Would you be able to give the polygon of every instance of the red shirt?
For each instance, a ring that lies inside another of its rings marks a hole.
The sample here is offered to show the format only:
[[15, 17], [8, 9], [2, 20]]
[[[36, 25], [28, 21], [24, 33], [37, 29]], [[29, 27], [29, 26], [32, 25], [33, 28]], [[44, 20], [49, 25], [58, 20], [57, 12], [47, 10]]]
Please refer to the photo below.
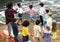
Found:
[[13, 17], [14, 19], [14, 14], [17, 12], [13, 9], [6, 9], [5, 11], [6, 23], [7, 24], [12, 21]]

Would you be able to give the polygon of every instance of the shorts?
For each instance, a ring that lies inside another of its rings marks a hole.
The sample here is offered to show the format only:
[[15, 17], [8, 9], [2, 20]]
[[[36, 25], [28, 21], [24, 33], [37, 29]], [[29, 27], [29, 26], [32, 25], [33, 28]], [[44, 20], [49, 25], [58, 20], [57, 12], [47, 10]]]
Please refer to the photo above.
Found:
[[22, 18], [22, 13], [21, 15], [19, 12], [18, 17]]

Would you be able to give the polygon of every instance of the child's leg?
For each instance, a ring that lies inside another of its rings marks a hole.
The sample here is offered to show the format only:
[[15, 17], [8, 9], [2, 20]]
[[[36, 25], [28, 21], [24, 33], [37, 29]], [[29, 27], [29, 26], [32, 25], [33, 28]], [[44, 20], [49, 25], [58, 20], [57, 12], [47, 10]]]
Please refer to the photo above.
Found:
[[14, 38], [15, 42], [18, 42], [18, 35], [14, 35]]
[[32, 16], [30, 16], [31, 23], [32, 22], [34, 22], [34, 20]]
[[[8, 27], [8, 32], [9, 36], [11, 36], [11, 24], [9, 22]], [[10, 38], [11, 37], [9, 37], [9, 38]]]
[[44, 21], [43, 24], [44, 24], [44, 28], [46, 28], [47, 21]]
[[22, 17], [20, 18], [21, 22], [21, 24], [23, 20]]
[[43, 26], [43, 16], [40, 16], [40, 20], [42, 23]]
[[23, 36], [23, 42], [27, 42], [27, 36]]

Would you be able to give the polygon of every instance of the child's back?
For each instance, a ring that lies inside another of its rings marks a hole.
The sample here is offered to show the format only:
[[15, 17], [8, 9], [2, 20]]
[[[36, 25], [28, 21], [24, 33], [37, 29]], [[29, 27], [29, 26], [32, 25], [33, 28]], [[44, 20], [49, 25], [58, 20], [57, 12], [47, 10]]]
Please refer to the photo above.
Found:
[[41, 29], [39, 25], [35, 25], [34, 28], [34, 37], [40, 37], [40, 35]]
[[51, 37], [50, 39], [51, 33], [49, 25], [46, 29], [47, 30], [44, 30], [43, 34], [42, 38], [43, 37], [44, 42], [51, 42]]

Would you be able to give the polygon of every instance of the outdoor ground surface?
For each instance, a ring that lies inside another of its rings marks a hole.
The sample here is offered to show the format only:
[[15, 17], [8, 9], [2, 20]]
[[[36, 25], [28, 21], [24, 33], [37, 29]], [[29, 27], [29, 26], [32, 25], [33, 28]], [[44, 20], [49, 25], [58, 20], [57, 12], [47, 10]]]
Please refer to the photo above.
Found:
[[[8, 28], [6, 28], [6, 25], [5, 25], [1, 25], [0, 28], [0, 42], [14, 42], [14, 40], [12, 36], [9, 40], [8, 37], [6, 34], [4, 34], [3, 30]], [[57, 38], [55, 42], [60, 42], [60, 25], [58, 25], [57, 28]], [[33, 32], [33, 27], [34, 23], [30, 23], [29, 30], [30, 34], [34, 33]], [[22, 38], [20, 34], [19, 35], [19, 42], [22, 42], [21, 38]], [[30, 37], [31, 41], [33, 42], [33, 37]], [[23, 27], [20, 25], [19, 28], [19, 30]], [[40, 41], [43, 42], [42, 38]]]

